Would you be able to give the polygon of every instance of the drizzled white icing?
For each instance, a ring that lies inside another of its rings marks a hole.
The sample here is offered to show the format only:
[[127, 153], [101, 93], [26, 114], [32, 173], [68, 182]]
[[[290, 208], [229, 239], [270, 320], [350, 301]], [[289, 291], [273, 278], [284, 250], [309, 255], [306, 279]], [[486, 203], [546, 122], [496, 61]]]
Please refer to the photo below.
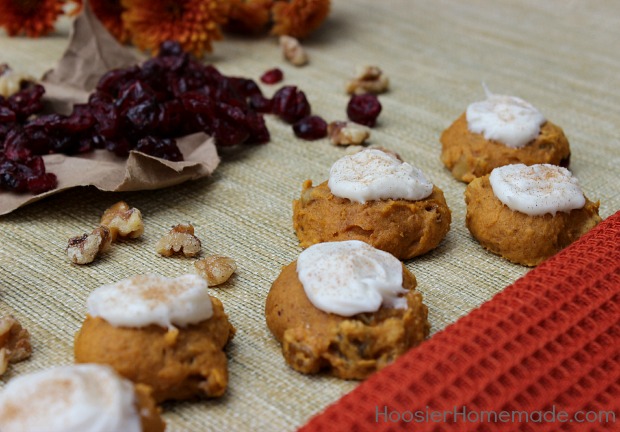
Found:
[[131, 277], [112, 284], [104, 285], [94, 290], [87, 299], [88, 313], [94, 317], [100, 317], [115, 326], [132, 327], [143, 327], [153, 324], [165, 327], [179, 326], [183, 327], [189, 324], [194, 324], [210, 318], [213, 312], [206, 281], [197, 275], [191, 274], [184, 275], [177, 278], [169, 278], [157, 275], [148, 274]]
[[306, 294], [312, 304], [320, 310], [343, 316], [350, 316], [364, 312], [376, 312], [381, 306], [402, 309], [407, 307], [406, 299], [402, 295], [408, 291], [403, 288], [402, 265], [400, 261], [389, 253], [376, 249], [362, 241], [352, 240], [350, 241], [320, 243], [309, 247], [300, 254], [297, 261], [297, 272]]
[[494, 194], [500, 201], [511, 209], [532, 216], [538, 216], [550, 213], [554, 215], [559, 211], [568, 212], [574, 209], [582, 208], [585, 204], [585, 198], [576, 178], [567, 169], [553, 165], [542, 164], [527, 166], [522, 163], [495, 168], [491, 173], [489, 178]]
[[472, 103], [467, 107], [466, 114], [468, 128], [471, 132], [482, 134], [485, 139], [496, 141], [513, 148], [520, 148], [525, 146], [536, 138], [540, 132], [540, 126], [546, 122], [545, 117], [531, 104], [518, 97], [492, 94], [485, 86], [487, 100]]
[[131, 382], [120, 377], [108, 366], [88, 364], [57, 367], [12, 379], [0, 394], [0, 431], [8, 432], [140, 432], [142, 428], [137, 408], [134, 387]]
[[419, 200], [426, 198], [432, 193], [433, 184], [427, 180], [422, 171], [386, 152], [375, 149], [367, 149], [351, 155], [345, 156], [335, 162], [331, 168], [328, 182], [328, 186], [333, 195], [342, 198], [346, 198], [352, 201], [362, 203], [373, 200], [390, 199]]

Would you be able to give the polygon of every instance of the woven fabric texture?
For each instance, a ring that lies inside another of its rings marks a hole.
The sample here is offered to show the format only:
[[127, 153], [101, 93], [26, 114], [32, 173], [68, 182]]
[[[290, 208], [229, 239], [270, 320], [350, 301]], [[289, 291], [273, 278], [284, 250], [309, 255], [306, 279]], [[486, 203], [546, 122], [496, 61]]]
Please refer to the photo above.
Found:
[[[618, 127], [620, 116], [620, 58], [616, 52], [620, 34], [620, 1], [458, 0], [334, 0], [331, 15], [319, 31], [303, 42], [311, 59], [307, 67], [297, 68], [285, 63], [275, 37], [227, 37], [214, 45], [214, 54], [205, 57], [224, 73], [258, 79], [263, 72], [276, 66], [284, 70], [284, 84], [297, 85], [306, 93], [315, 113], [329, 120], [343, 120], [348, 100], [344, 87], [358, 65], [376, 64], [390, 77], [391, 91], [380, 96], [383, 109], [369, 143], [392, 149], [419, 168], [443, 191], [453, 216], [450, 232], [437, 249], [405, 264], [415, 275], [429, 310], [431, 338], [526, 274], [529, 270], [485, 251], [470, 235], [465, 225], [464, 184], [455, 180], [440, 162], [440, 134], [473, 102], [484, 97], [481, 81], [494, 92], [519, 96], [535, 105], [550, 120], [564, 129], [572, 148], [571, 168], [590, 200], [599, 201], [603, 219], [620, 210], [620, 147]], [[158, 257], [153, 246], [172, 225], [192, 221], [203, 244], [203, 254], [223, 254], [235, 259], [239, 268], [230, 282], [211, 292], [221, 300], [237, 333], [228, 350], [230, 381], [226, 395], [221, 399], [164, 404], [163, 415], [170, 431], [292, 431], [360, 384], [320, 375], [306, 376], [289, 369], [264, 321], [265, 296], [283, 266], [295, 260], [301, 250], [292, 227], [292, 200], [299, 197], [303, 180], [325, 181], [333, 161], [358, 149], [335, 147], [326, 140], [307, 142], [295, 138], [290, 126], [269, 115], [270, 143], [221, 153], [222, 162], [211, 178], [160, 190], [131, 193], [103, 193], [90, 188], [76, 189], [45, 199], [0, 218], [0, 315], [11, 313], [32, 333], [34, 351], [31, 360], [12, 365], [0, 381], [0, 387], [18, 375], [73, 361], [73, 339], [86, 314], [86, 298], [95, 287], [141, 273], [154, 272], [173, 278], [193, 268], [193, 259]], [[143, 212], [146, 227], [142, 239], [116, 244], [109, 253], [88, 267], [69, 264], [64, 249], [69, 238], [93, 230], [105, 208], [122, 199]], [[54, 34], [41, 39], [7, 38], [0, 30], [0, 63], [9, 62], [17, 70], [39, 76], [60, 58], [67, 44], [69, 23], [65, 19]], [[476, 378], [475, 374], [497, 370], [481, 364], [468, 375], [459, 375], [465, 386], [483, 386], [497, 377]], [[508, 320], [505, 328], [480, 337], [489, 344], [518, 325]], [[503, 361], [517, 366], [519, 358], [489, 359], [499, 369]], [[381, 393], [380, 376], [392, 383], [390, 372], [374, 378], [375, 392]], [[514, 396], [502, 386], [497, 388], [498, 399]], [[522, 369], [534, 369], [540, 360], [533, 357]], [[280, 87], [260, 84], [267, 96]], [[594, 376], [583, 381], [607, 382], [607, 378]], [[432, 371], [428, 379], [440, 379], [443, 372]], [[432, 352], [432, 359], [443, 359], [447, 353]], [[525, 335], [536, 347], [541, 342], [531, 335]], [[559, 341], [557, 350], [573, 350]], [[436, 396], [443, 401], [452, 398], [447, 394]], [[444, 374], [459, 374], [457, 368]]]
[[[620, 212], [608, 219], [577, 242], [533, 270], [486, 303], [368, 380], [308, 424], [300, 431], [375, 431], [379, 430], [454, 431], [493, 431], [512, 430], [527, 431], [574, 430], [587, 431], [620, 430]], [[513, 421], [501, 421], [500, 412]], [[536, 423], [541, 415], [548, 420]]]

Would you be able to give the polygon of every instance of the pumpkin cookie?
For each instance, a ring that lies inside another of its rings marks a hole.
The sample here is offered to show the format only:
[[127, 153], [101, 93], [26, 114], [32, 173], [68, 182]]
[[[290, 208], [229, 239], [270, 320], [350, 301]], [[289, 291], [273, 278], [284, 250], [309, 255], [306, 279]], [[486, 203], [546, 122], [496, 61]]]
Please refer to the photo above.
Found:
[[493, 94], [487, 91], [487, 100], [470, 104], [466, 111], [447, 129], [441, 135], [442, 150], [441, 159], [456, 179], [469, 183], [475, 178], [488, 174], [496, 167], [520, 163], [527, 165], [540, 164], [544, 163], [568, 167], [570, 159], [570, 149], [568, 141], [561, 128], [550, 122], [533, 106], [520, 98]]
[[535, 266], [570, 244], [599, 223], [601, 219], [598, 214], [599, 202], [593, 203], [584, 196], [576, 180], [567, 169], [551, 165], [537, 165], [529, 166], [517, 164], [494, 169], [491, 174], [476, 179], [467, 186], [465, 193], [465, 199], [467, 206], [466, 225], [473, 236], [484, 247], [490, 251], [516, 263], [528, 266]]
[[157, 401], [220, 396], [225, 392], [228, 382], [227, 359], [223, 349], [232, 338], [235, 331], [228, 319], [219, 300], [208, 295], [207, 283], [197, 275], [185, 275], [175, 279], [154, 275], [140, 275], [98, 288], [88, 297], [88, 315], [75, 339], [75, 361], [81, 363], [101, 363], [110, 365], [121, 375], [135, 382], [149, 385], [153, 390], [153, 396]]
[[331, 167], [329, 180], [313, 188], [311, 180], [304, 181], [300, 199], [293, 202], [293, 225], [302, 247], [328, 241], [357, 240], [364, 241], [377, 248], [388, 252], [400, 259], [408, 259], [425, 253], [438, 246], [449, 230], [451, 219], [451, 214], [441, 189], [429, 182], [420, 170], [401, 160], [391, 153], [376, 149], [365, 149], [351, 156], [344, 156]]
[[102, 365], [87, 364], [57, 367], [13, 378], [0, 394], [0, 429], [4, 432], [31, 432], [35, 431], [58, 432], [86, 432], [90, 431], [105, 432], [161, 432], [165, 430], [165, 425], [152, 398], [148, 387], [140, 384], [136, 385], [118, 375], [112, 368]]
[[285, 267], [273, 284], [267, 298], [265, 314], [268, 327], [281, 344], [284, 358], [292, 368], [302, 373], [310, 374], [324, 371], [343, 379], [362, 379], [391, 363], [410, 348], [422, 342], [429, 333], [426, 307], [419, 292], [415, 290], [417, 280], [395, 257], [358, 240], [315, 244], [301, 253], [298, 260]]

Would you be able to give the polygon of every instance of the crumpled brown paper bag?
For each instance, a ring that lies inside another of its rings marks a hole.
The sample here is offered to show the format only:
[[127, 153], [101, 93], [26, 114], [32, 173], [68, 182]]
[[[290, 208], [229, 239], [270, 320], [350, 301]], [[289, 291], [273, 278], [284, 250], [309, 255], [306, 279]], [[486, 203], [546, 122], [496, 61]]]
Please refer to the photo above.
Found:
[[[78, 156], [55, 154], [43, 156], [47, 171], [55, 174], [58, 179], [58, 188], [38, 195], [0, 192], [0, 215], [6, 214], [20, 207], [73, 187], [92, 185], [103, 191], [129, 191], [158, 189], [207, 176], [215, 170], [219, 163], [219, 159], [213, 138], [202, 132], [177, 139], [177, 143], [184, 157], [183, 162], [173, 162], [132, 151], [128, 158], [120, 158], [105, 150], [98, 150]], [[45, 102], [55, 112], [68, 114], [73, 104], [86, 102], [89, 94], [95, 87], [100, 77], [110, 69], [129, 66], [138, 62], [132, 51], [120, 45], [95, 17], [86, 0], [83, 11], [73, 24], [69, 45], [62, 58], [54, 69], [44, 74], [43, 83], [46, 89]]]

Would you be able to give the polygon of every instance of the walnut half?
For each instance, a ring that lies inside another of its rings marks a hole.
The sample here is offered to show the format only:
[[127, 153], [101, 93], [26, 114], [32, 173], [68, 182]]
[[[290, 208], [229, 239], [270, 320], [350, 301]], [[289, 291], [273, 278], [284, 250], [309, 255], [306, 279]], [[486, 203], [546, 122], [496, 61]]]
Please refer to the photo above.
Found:
[[156, 245], [156, 251], [163, 256], [171, 256], [174, 254], [182, 254], [186, 257], [192, 257], [198, 255], [201, 249], [201, 242], [194, 234], [194, 227], [190, 224], [178, 224], [180, 225], [173, 226], [169, 233], [163, 236]]
[[389, 80], [380, 68], [376, 66], [361, 66], [363, 67], [358, 67], [357, 72], [355, 77], [347, 83], [346, 90], [347, 94], [359, 94], [370, 93], [377, 94], [386, 92], [389, 87]]
[[362, 145], [370, 136], [370, 129], [367, 127], [353, 122], [335, 121], [328, 124], [328, 136], [333, 145]]
[[87, 264], [93, 262], [99, 253], [106, 252], [110, 248], [112, 240], [109, 229], [103, 225], [93, 230], [91, 234], [85, 234], [81, 236], [70, 238], [66, 250], [68, 256], [71, 261], [76, 264]]
[[282, 50], [283, 55], [286, 60], [295, 66], [302, 66], [308, 63], [308, 57], [306, 52], [300, 43], [296, 38], [290, 36], [284, 35], [280, 36], [279, 43]]
[[123, 201], [119, 201], [104, 212], [100, 224], [109, 228], [112, 241], [116, 241], [117, 237], [126, 238], [139, 238], [144, 232], [144, 226], [140, 210], [134, 208], [130, 208], [128, 204]]
[[220, 255], [211, 255], [195, 262], [194, 265], [197, 273], [203, 278], [207, 280], [208, 286], [217, 286], [227, 281], [237, 269], [235, 261], [231, 258]]
[[27, 82], [35, 82], [33, 77], [23, 74], [14, 72], [7, 64], [0, 64], [0, 96], [7, 98], [21, 90], [23, 86], [27, 84]]
[[32, 351], [29, 332], [21, 326], [17, 320], [11, 316], [0, 318], [0, 376], [7, 370], [9, 362], [14, 363], [27, 359], [31, 355]]

